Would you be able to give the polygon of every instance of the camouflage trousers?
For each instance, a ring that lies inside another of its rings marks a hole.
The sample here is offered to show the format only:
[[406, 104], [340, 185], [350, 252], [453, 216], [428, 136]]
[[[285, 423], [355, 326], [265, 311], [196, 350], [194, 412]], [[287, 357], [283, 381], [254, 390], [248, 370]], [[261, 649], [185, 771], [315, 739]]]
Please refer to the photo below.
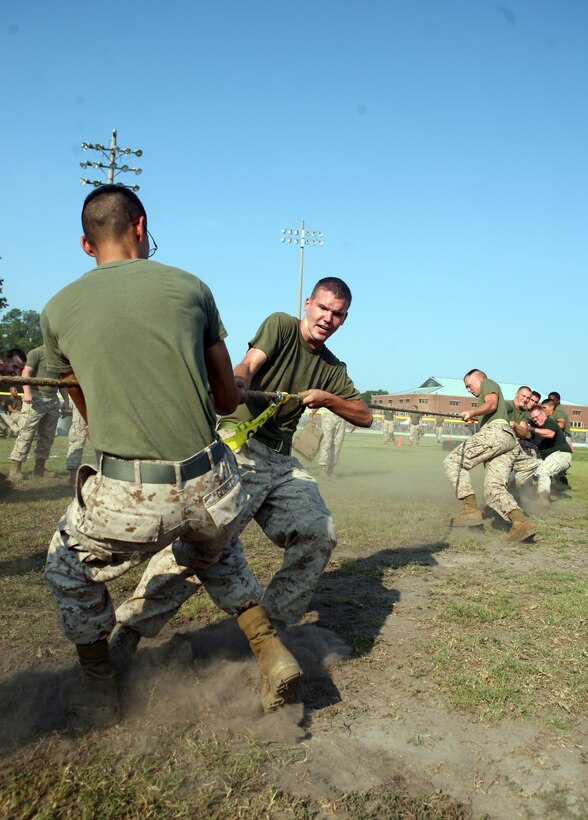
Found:
[[184, 481], [179, 473], [182, 463], [171, 463], [176, 473], [176, 483], [140, 483], [141, 462], [128, 462], [135, 467], [135, 481], [124, 481], [106, 477], [94, 467], [83, 465], [78, 472], [76, 496], [61, 520], [50, 544], [45, 571], [47, 583], [59, 607], [63, 632], [73, 643], [84, 644], [93, 643], [109, 635], [115, 623], [114, 608], [106, 584], [175, 542], [179, 554], [188, 548], [192, 565], [199, 570], [215, 562], [227, 541], [237, 530], [239, 517], [245, 500], [234, 458], [227, 448], [218, 463], [214, 464], [208, 447], [201, 451], [209, 456], [210, 469], [203, 475]]
[[518, 451], [518, 443], [512, 428], [507, 424], [494, 423], [486, 425], [479, 431], [457, 446], [444, 460], [444, 470], [459, 500], [475, 493], [468, 472], [479, 464], [484, 464], [484, 497], [487, 505], [494, 509], [506, 520], [512, 511], [519, 508], [512, 495], [508, 492], [507, 487], [512, 467]]
[[16, 436], [20, 429], [20, 421], [21, 415], [19, 411], [11, 414], [2, 412], [0, 412], [0, 431], [5, 432], [7, 436], [13, 435]]
[[319, 466], [326, 467], [329, 472], [335, 467], [338, 462], [346, 430], [346, 423], [344, 419], [331, 413], [321, 413], [321, 428], [323, 435], [321, 441], [319, 453]]
[[418, 423], [417, 425], [410, 423], [410, 441], [411, 445], [418, 446], [420, 439], [422, 435], [422, 428]]
[[391, 440], [394, 441], [394, 424], [395, 424], [393, 420], [384, 420], [382, 425], [382, 429], [384, 437], [386, 443]]
[[512, 468], [514, 475], [515, 487], [518, 489], [535, 475], [539, 466], [542, 462], [540, 458], [527, 452], [518, 443], [515, 459]]
[[317, 482], [306, 472], [295, 458], [280, 454], [252, 438], [235, 454], [247, 496], [241, 528], [254, 518], [272, 542], [285, 551], [282, 565], [264, 592], [258, 581], [249, 571], [240, 538], [228, 542], [217, 563], [203, 570], [197, 568], [186, 549], [180, 557], [174, 547], [166, 549], [151, 560], [133, 596], [116, 610], [117, 621], [131, 627], [144, 636], [155, 636], [183, 603], [203, 585], [217, 606], [233, 616], [250, 606], [261, 602], [272, 620], [288, 624], [296, 623], [307, 610], [314, 590], [336, 544], [336, 535], [332, 518], [319, 492]]
[[35, 453], [35, 459], [48, 459], [54, 440], [57, 426], [60, 416], [60, 404], [57, 396], [44, 396], [34, 391], [32, 405], [24, 402], [22, 406], [19, 432], [10, 456], [11, 460], [22, 462], [26, 460], [36, 434], [37, 438]]
[[571, 467], [572, 461], [572, 454], [567, 452], [554, 452], [539, 462], [536, 473], [538, 481], [537, 490], [541, 492], [549, 493], [551, 486], [551, 479], [559, 474], [564, 473]]
[[69, 431], [68, 438], [69, 444], [66, 459], [66, 467], [68, 470], [77, 469], [81, 466], [84, 448], [88, 434], [88, 427], [75, 405], [73, 405], [72, 422]]

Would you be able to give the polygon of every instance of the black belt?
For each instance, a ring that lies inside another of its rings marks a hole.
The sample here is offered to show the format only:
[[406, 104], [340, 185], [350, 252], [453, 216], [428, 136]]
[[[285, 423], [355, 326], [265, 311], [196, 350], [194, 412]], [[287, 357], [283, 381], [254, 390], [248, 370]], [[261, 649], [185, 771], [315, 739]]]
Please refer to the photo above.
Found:
[[167, 462], [132, 460], [126, 460], [103, 454], [101, 465], [101, 472], [103, 476], [121, 481], [136, 482], [136, 464], [139, 468], [140, 483], [148, 484], [172, 484], [177, 482], [176, 468], [179, 467], [180, 477], [184, 482], [207, 473], [211, 468], [211, 462], [215, 464], [219, 463], [226, 453], [225, 445], [220, 441], [216, 441], [207, 449], [181, 462]]
[[291, 451], [291, 445], [283, 439], [273, 439], [260, 435], [259, 431], [253, 436], [253, 440], [258, 441], [266, 446], [282, 455], [290, 455]]

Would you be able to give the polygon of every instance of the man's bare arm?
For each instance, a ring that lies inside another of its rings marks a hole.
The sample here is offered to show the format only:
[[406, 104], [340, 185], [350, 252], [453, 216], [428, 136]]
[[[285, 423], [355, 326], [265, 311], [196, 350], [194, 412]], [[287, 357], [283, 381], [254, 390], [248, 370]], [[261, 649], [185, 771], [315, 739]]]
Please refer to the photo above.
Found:
[[[80, 413], [80, 414], [86, 423], [88, 422], [86, 404], [84, 395], [82, 389], [78, 387], [67, 388], [69, 397]], [[66, 379], [70, 379], [73, 381], [77, 381], [76, 377], [73, 371], [70, 372], [60, 377]]]
[[220, 341], [205, 350], [205, 361], [208, 377], [208, 381], [216, 412], [220, 415], [228, 415], [236, 409], [240, 397], [233, 373], [230, 357], [224, 341]]
[[234, 369], [234, 374], [236, 378], [240, 380], [246, 390], [250, 388], [252, 379], [258, 371], [268, 359], [267, 355], [259, 349], [251, 347], [248, 351], [244, 358]]
[[348, 400], [322, 390], [312, 389], [298, 393], [303, 397], [303, 405], [313, 409], [317, 409], [321, 407], [325, 407], [345, 420], [358, 427], [370, 427], [373, 421], [373, 417], [371, 412], [366, 403], [362, 399]]
[[460, 415], [464, 421], [468, 421], [477, 416], [483, 416], [496, 411], [498, 404], [498, 395], [495, 393], [489, 393], [484, 396], [484, 402], [479, 406], [463, 412]]

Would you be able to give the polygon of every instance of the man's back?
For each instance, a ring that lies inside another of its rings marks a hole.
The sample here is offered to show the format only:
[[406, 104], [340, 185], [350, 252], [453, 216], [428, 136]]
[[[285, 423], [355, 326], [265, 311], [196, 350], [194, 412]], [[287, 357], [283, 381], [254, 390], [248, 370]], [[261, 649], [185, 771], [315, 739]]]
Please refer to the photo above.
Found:
[[[226, 336], [210, 290], [200, 280], [184, 271], [141, 259], [124, 259], [97, 267], [63, 289], [47, 305], [41, 316], [50, 369], [57, 373], [74, 372], [84, 392], [93, 443], [98, 450], [126, 458], [182, 460], [208, 445], [213, 438], [216, 416], [209, 394], [204, 355], [206, 349]], [[169, 397], [164, 412], [161, 406], [161, 395]]]

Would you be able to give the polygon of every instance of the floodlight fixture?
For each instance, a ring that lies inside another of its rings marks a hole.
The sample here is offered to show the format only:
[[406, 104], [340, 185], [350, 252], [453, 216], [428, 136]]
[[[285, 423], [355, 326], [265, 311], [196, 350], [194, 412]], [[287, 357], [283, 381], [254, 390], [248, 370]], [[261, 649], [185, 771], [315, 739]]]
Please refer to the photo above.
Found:
[[[128, 166], [127, 164], [119, 165], [117, 160], [122, 156], [133, 156], [141, 157], [143, 153], [142, 149], [120, 148], [117, 144], [117, 131], [114, 129], [111, 136], [110, 148], [108, 149], [101, 143], [94, 144], [86, 142], [81, 143], [82, 150], [93, 150], [103, 155], [105, 161], [87, 161], [80, 163], [81, 168], [86, 168], [90, 167], [104, 171], [107, 177], [106, 182], [109, 184], [116, 184], [122, 187], [127, 187], [134, 191], [140, 190], [138, 185], [127, 185], [122, 182], [115, 182], [115, 178], [121, 174], [126, 173], [133, 173], [138, 176], [142, 173], [142, 169], [137, 167], [133, 168]], [[99, 181], [79, 180], [84, 184], [91, 184], [97, 187], [104, 183]]]
[[304, 248], [308, 245], [323, 245], [324, 243], [322, 238], [325, 234], [321, 231], [315, 231], [305, 230], [304, 224], [304, 220], [302, 220], [300, 229], [295, 229], [285, 228], [281, 229], [282, 236], [280, 241], [285, 244], [293, 244], [299, 246], [299, 268], [298, 291], [298, 317], [301, 318], [302, 314], [302, 296]]

